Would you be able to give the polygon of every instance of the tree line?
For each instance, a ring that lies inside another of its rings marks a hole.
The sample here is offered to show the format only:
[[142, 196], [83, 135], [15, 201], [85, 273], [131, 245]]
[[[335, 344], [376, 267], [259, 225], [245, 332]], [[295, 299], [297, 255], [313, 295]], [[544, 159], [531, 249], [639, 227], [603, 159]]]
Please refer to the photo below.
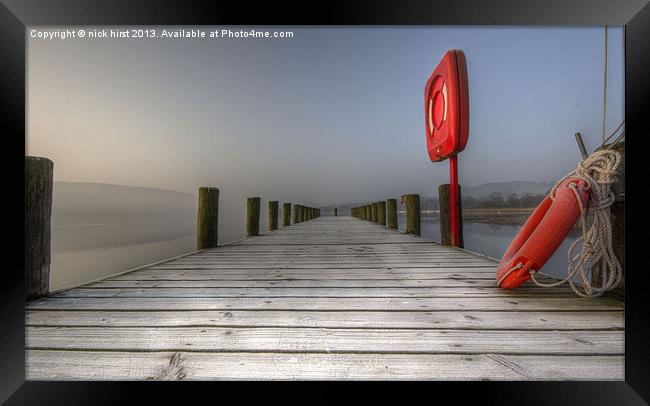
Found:
[[462, 202], [464, 208], [529, 208], [538, 206], [547, 194], [526, 194], [521, 196], [516, 193], [511, 194], [507, 197], [505, 197], [500, 193], [494, 192], [484, 198], [476, 198], [472, 196], [463, 197]]

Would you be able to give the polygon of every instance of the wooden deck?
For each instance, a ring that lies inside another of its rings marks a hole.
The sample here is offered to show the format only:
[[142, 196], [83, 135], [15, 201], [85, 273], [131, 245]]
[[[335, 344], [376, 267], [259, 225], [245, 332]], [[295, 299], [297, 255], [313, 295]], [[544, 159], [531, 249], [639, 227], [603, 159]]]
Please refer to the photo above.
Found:
[[199, 252], [30, 302], [27, 311], [27, 379], [175, 380], [240, 379], [429, 379], [452, 380], [622, 380], [624, 376], [624, 317], [622, 303], [610, 298], [580, 299], [564, 288], [542, 289], [530, 285], [510, 293], [495, 287], [495, 261], [350, 217], [323, 217], [235, 243]]

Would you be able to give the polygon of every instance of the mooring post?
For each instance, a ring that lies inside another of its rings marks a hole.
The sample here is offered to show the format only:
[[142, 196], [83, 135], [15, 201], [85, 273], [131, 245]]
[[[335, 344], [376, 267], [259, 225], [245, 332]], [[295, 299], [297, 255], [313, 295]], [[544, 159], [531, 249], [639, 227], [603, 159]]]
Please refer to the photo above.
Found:
[[283, 227], [290, 226], [291, 216], [291, 203], [283, 203]]
[[278, 213], [279, 205], [278, 201], [269, 201], [268, 204], [268, 215], [269, 229], [270, 231], [277, 230], [278, 228]]
[[[612, 232], [612, 245], [615, 256], [622, 268], [623, 278], [621, 282], [616, 289], [605, 293], [606, 296], [612, 296], [621, 300], [625, 300], [625, 209], [625, 145], [625, 141], [621, 141], [612, 147], [610, 143], [601, 148], [612, 148], [621, 154], [621, 161], [616, 174], [614, 181], [611, 186], [611, 190], [615, 198], [614, 202], [610, 208]], [[602, 287], [603, 278], [599, 268], [593, 266], [592, 271], [591, 284], [595, 287]]]
[[217, 247], [218, 243], [218, 223], [219, 201], [219, 189], [212, 187], [200, 187], [198, 197], [197, 232], [197, 250], [201, 250], [209, 248]]
[[298, 204], [294, 204], [293, 209], [293, 223], [296, 224], [300, 223], [300, 205]]
[[47, 158], [26, 156], [25, 161], [25, 276], [26, 300], [30, 300], [45, 296], [49, 293], [49, 283], [51, 256], [51, 223], [53, 184], [53, 162]]
[[386, 224], [386, 202], [384, 201], [379, 201], [378, 203], [377, 201], [378, 215], [378, 223], [385, 226]]
[[392, 229], [398, 229], [397, 214], [397, 202], [395, 198], [390, 198], [386, 200], [387, 220], [387, 228]]
[[[438, 186], [439, 198], [439, 212], [440, 222], [441, 244], [447, 246], [453, 246], [452, 230], [451, 225], [450, 189], [450, 184], [442, 184]], [[458, 227], [459, 225], [458, 247], [464, 247], [463, 237], [462, 206], [460, 203], [461, 199], [461, 187], [459, 184], [457, 192], [458, 200], [459, 203], [457, 208], [458, 212]]]
[[373, 202], [371, 205], [371, 210], [372, 222], [377, 223], [378, 223], [378, 206], [377, 202]]
[[406, 225], [405, 232], [419, 236], [421, 235], [420, 212], [420, 198], [418, 194], [406, 194], [401, 197], [401, 202], [405, 205], [406, 211]]
[[246, 225], [247, 237], [259, 235], [259, 228], [260, 206], [260, 197], [248, 197], [247, 200], [247, 223]]

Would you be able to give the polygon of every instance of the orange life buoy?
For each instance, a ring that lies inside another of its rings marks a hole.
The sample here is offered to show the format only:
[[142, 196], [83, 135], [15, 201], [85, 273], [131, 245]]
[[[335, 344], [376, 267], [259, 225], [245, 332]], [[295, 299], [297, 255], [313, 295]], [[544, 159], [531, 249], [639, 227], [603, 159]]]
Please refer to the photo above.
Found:
[[580, 198], [584, 208], [589, 198], [589, 183], [579, 178], [568, 178], [559, 185], [553, 192], [553, 196], [547, 196], [537, 208], [532, 213], [504, 254], [496, 273], [497, 286], [509, 289], [516, 288], [529, 279], [531, 271], [538, 271], [558, 248], [580, 216], [580, 207], [576, 198], [575, 190]]

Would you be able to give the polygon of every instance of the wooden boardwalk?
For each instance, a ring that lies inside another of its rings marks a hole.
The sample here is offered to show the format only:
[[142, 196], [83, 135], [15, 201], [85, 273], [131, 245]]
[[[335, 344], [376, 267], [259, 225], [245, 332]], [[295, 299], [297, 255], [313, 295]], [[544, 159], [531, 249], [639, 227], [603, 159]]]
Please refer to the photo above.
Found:
[[240, 379], [429, 379], [452, 380], [622, 380], [624, 376], [624, 319], [622, 302], [609, 298], [579, 299], [567, 288], [542, 289], [529, 285], [510, 293], [495, 287], [496, 263], [490, 259], [350, 217], [322, 217], [214, 249], [209, 249], [29, 302], [26, 317], [27, 379], [175, 380]]

